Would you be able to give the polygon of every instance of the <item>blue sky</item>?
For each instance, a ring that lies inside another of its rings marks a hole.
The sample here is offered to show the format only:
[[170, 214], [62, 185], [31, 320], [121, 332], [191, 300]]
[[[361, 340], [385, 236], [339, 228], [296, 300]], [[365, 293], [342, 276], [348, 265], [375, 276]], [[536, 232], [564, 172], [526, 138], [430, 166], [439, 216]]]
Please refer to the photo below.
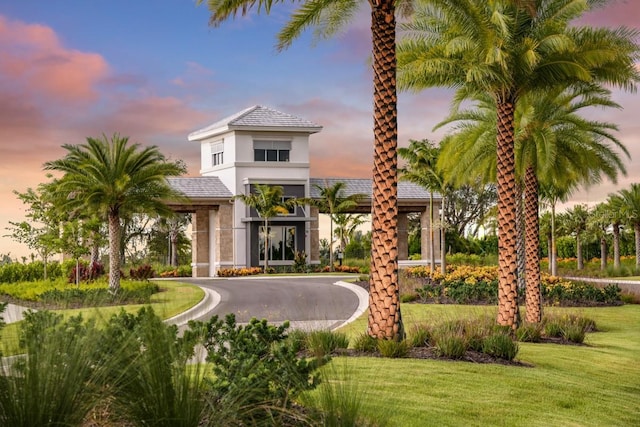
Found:
[[[272, 15], [239, 17], [216, 28], [208, 27], [209, 13], [205, 5], [197, 7], [194, 0], [47, 0], [0, 1], [0, 140], [3, 148], [0, 157], [0, 236], [4, 235], [8, 221], [21, 221], [25, 210], [12, 191], [23, 191], [47, 180], [41, 166], [45, 161], [63, 156], [62, 143], [83, 143], [86, 137], [117, 132], [143, 144], [157, 144], [166, 155], [187, 161], [190, 175], [198, 175], [199, 147], [186, 141], [188, 133], [252, 105], [261, 104], [314, 121], [325, 128], [311, 139], [312, 175], [317, 176], [369, 177], [372, 159], [372, 76], [369, 63], [370, 29], [367, 2], [350, 27], [334, 39], [313, 43], [311, 34], [306, 34], [285, 52], [275, 52], [276, 34], [287, 19], [289, 7], [274, 7]], [[399, 144], [406, 145], [410, 139], [438, 139], [443, 135], [431, 133], [432, 126], [446, 116], [451, 94], [443, 89], [431, 89], [419, 94], [399, 94]], [[640, 105], [637, 95], [616, 93], [616, 99], [626, 110], [602, 113], [598, 117], [621, 125], [619, 136], [633, 154], [628, 164], [629, 176], [620, 180], [618, 186], [607, 183], [574, 196], [574, 203], [602, 201], [608, 193], [640, 180], [640, 124], [636, 118]], [[589, 15], [584, 21], [591, 24], [636, 26], [640, 10], [640, 0], [619, 1], [605, 10]], [[11, 252], [13, 256], [29, 253], [6, 237], [0, 237], [0, 253]]]

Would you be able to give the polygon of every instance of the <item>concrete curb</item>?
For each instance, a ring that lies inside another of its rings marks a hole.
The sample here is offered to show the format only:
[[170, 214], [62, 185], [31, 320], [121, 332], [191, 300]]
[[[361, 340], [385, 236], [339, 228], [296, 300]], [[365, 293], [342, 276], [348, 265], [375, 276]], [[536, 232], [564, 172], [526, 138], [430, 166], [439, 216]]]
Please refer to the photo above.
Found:
[[190, 320], [194, 320], [212, 310], [219, 304], [221, 298], [218, 293], [208, 288], [196, 285], [202, 289], [205, 293], [204, 298], [197, 304], [188, 310], [166, 320], [163, 322], [170, 324], [181, 326], [186, 325]]
[[350, 323], [351, 323], [361, 316], [368, 308], [369, 304], [369, 293], [363, 288], [357, 285], [352, 284], [347, 282], [340, 281], [333, 284], [335, 285], [343, 287], [348, 289], [355, 293], [359, 299], [359, 303], [357, 308], [350, 318], [338, 325], [332, 329], [335, 330]]

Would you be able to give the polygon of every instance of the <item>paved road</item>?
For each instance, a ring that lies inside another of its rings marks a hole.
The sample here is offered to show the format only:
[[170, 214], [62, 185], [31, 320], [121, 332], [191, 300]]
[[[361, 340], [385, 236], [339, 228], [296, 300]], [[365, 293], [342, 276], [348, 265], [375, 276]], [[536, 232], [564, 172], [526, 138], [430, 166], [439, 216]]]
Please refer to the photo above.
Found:
[[364, 289], [339, 281], [340, 277], [333, 276], [317, 277], [291, 277], [280, 276], [271, 278], [255, 278], [203, 279], [181, 278], [180, 281], [192, 283], [215, 292], [220, 297], [215, 306], [190, 317], [199, 320], [206, 320], [215, 315], [222, 317], [233, 312], [238, 323], [248, 322], [252, 318], [265, 319], [276, 324], [289, 319], [293, 328], [311, 329], [320, 328], [334, 328], [357, 317], [366, 308], [367, 294]]

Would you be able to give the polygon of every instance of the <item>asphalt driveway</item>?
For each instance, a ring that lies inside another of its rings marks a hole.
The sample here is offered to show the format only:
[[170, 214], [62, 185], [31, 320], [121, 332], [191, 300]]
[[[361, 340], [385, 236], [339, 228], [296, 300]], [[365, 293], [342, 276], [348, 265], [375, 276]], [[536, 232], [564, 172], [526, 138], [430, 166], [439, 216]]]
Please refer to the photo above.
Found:
[[230, 278], [226, 279], [218, 278], [180, 278], [179, 281], [195, 284], [209, 291], [213, 291], [218, 297], [215, 303], [191, 316], [195, 320], [207, 320], [216, 314], [221, 317], [234, 312], [238, 323], [248, 322], [251, 318], [266, 319], [274, 324], [289, 320], [293, 328], [309, 329], [326, 328], [332, 329], [352, 320], [363, 312], [367, 305], [367, 292], [358, 286], [339, 281], [344, 278], [333, 276], [291, 277], [283, 276], [270, 277]]

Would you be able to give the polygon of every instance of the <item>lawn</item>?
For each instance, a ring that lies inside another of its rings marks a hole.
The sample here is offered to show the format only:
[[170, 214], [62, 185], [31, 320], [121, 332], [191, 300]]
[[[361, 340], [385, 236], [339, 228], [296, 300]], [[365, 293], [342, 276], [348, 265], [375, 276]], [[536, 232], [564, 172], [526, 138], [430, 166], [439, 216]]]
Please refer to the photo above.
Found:
[[[391, 426], [626, 426], [637, 425], [640, 418], [640, 305], [627, 305], [619, 307], [593, 308], [547, 308], [548, 313], [573, 313], [594, 319], [600, 332], [587, 334], [586, 346], [521, 343], [517, 359], [531, 367], [480, 364], [446, 361], [370, 358], [335, 358], [332, 364], [347, 372], [350, 380], [356, 382], [364, 395], [364, 412], [381, 419], [388, 419]], [[408, 332], [415, 323], [497, 312], [495, 307], [405, 304], [401, 307]], [[343, 329], [352, 339], [365, 330], [367, 321], [365, 316]]]
[[[204, 297], [204, 292], [200, 287], [190, 284], [171, 281], [161, 281], [159, 284], [161, 291], [151, 296], [151, 305], [156, 313], [163, 319], [167, 319], [185, 311], [200, 302]], [[131, 313], [135, 313], [146, 304], [131, 304], [133, 305], [98, 307], [96, 308], [87, 308], [64, 310], [51, 310], [62, 314], [66, 317], [69, 317], [80, 314], [85, 318], [100, 318], [107, 319], [112, 315], [118, 313], [123, 309], [127, 312]], [[20, 322], [16, 322], [5, 326], [0, 332], [2, 353], [5, 355], [15, 354], [17, 350], [18, 333], [20, 326]]]

